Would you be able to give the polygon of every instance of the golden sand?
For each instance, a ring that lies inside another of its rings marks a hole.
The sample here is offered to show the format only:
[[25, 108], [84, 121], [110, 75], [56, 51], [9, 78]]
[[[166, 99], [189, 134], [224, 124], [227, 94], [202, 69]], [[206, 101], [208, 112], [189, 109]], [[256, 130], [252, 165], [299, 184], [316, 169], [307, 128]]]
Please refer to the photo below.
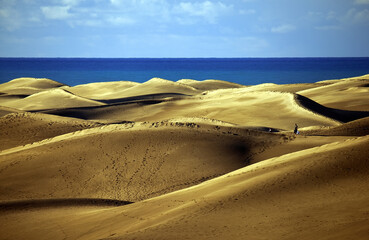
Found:
[[[185, 79], [176, 82], [155, 78], [141, 84], [126, 81], [86, 84], [72, 87], [47, 79], [20, 78], [0, 85], [0, 239], [366, 239], [369, 235], [369, 93], [369, 75], [359, 77], [304, 84], [266, 84], [247, 86], [216, 80], [200, 81]], [[292, 133], [296, 122], [300, 126], [300, 135]]]

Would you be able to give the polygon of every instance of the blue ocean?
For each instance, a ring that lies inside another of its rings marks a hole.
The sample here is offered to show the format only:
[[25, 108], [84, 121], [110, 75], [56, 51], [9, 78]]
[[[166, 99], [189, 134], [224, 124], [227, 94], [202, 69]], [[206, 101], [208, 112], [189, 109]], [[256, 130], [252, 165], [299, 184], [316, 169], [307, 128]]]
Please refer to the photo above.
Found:
[[214, 79], [223, 80], [246, 85], [253, 85], [263, 83], [287, 84], [292, 83], [308, 83], [323, 80], [351, 77], [369, 74], [369, 58], [364, 58], [192, 58], [126, 58], [122, 59], [100, 58], [0, 58], [0, 84], [16, 78], [23, 77], [48, 78], [71, 86], [93, 82], [116, 81], [126, 80], [124, 81], [144, 82], [154, 77], [162, 78], [174, 81], [181, 79], [192, 79], [199, 80]]

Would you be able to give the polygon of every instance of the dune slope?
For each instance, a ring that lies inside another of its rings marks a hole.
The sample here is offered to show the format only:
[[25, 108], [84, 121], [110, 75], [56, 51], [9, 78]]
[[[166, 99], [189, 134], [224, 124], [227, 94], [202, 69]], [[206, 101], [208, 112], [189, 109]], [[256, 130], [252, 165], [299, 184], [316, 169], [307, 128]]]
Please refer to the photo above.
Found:
[[12, 113], [0, 118], [0, 150], [4, 150], [10, 148], [23, 145], [28, 144], [67, 133], [89, 128], [100, 126], [101, 125], [93, 122], [50, 115], [38, 113], [26, 113]]
[[[193, 238], [209, 239], [240, 238], [253, 239], [261, 238], [272, 239], [310, 239], [314, 238], [331, 239], [365, 239], [369, 230], [369, 208], [367, 204], [369, 197], [367, 186], [369, 167], [367, 160], [369, 137], [340, 142], [266, 161], [205, 183], [195, 188], [165, 196], [160, 199], [153, 199], [152, 203], [168, 200], [184, 200], [188, 205], [181, 208], [176, 205], [177, 215], [170, 215], [174, 218], [144, 227], [127, 236], [123, 235], [127, 239], [144, 239], [151, 236], [165, 236], [165, 240], [175, 237], [180, 239]], [[192, 196], [197, 196], [198, 202], [190, 202]]]
[[137, 201], [193, 185], [247, 165], [250, 157], [268, 147], [289, 140], [285, 136], [260, 132], [246, 129], [242, 130], [227, 127], [199, 125], [192, 123], [168, 122], [157, 122], [134, 126], [133, 123], [100, 127], [67, 134], [28, 145], [5, 150], [0, 153], [0, 200], [42, 199], [47, 198], [95, 198], [114, 199], [128, 201]]
[[0, 117], [2, 117], [10, 113], [16, 113], [21, 112], [23, 111], [12, 108], [1, 106], [0, 107]]
[[148, 81], [144, 83], [136, 85], [121, 91], [120, 92], [119, 94], [120, 98], [134, 97], [144, 95], [154, 94], [169, 93], [177, 93], [181, 94], [190, 95], [198, 94], [200, 91], [190, 86], [176, 82], [174, 82], [167, 80], [159, 78], [153, 78]]
[[281, 84], [267, 83], [257, 84], [259, 85], [248, 86], [247, 89], [249, 91], [268, 91], [285, 92], [294, 93], [305, 90], [319, 87], [324, 86], [329, 84], [327, 83], [321, 83], [317, 82], [319, 83], [309, 83], [289, 84]]
[[67, 86], [63, 84], [49, 79], [43, 78], [17, 78], [6, 83], [0, 84], [0, 93], [6, 93], [12, 95], [31, 95], [45, 90], [62, 87], [63, 86]]
[[308, 89], [298, 92], [298, 94], [302, 95], [311, 99], [327, 107], [340, 109], [344, 110], [359, 111], [369, 111], [369, 75], [365, 75], [363, 76], [332, 81], [323, 81], [319, 83], [329, 83], [329, 85]]
[[120, 121], [159, 121], [174, 118], [202, 117], [209, 118], [246, 126], [262, 126], [288, 130], [293, 129], [294, 123], [298, 123], [301, 127], [318, 125], [329, 126], [335, 126], [339, 124], [338, 121], [317, 113], [301, 105], [296, 99], [295, 95], [290, 93], [272, 92], [249, 92], [246, 87], [237, 89], [226, 89], [211, 91], [203, 95], [192, 96], [176, 99], [149, 101], [141, 101], [126, 103], [119, 105], [87, 108], [81, 109], [64, 109], [52, 111], [46, 111], [46, 113], [54, 114], [64, 116], [77, 117], [90, 120], [119, 122]]
[[140, 85], [140, 83], [125, 81], [118, 81], [114, 82], [101, 82], [85, 84], [74, 86], [72, 87], [66, 86], [62, 88], [73, 93], [73, 94], [87, 98], [94, 99], [111, 99], [122, 98], [122, 90], [123, 92], [130, 88], [134, 86]]
[[202, 91], [207, 91], [221, 89], [234, 88], [238, 88], [245, 87], [245, 86], [238, 84], [225, 81], [217, 80], [208, 80], [200, 81], [189, 79], [182, 79], [177, 81], [177, 83], [179, 83], [187, 85]]
[[308, 135], [332, 136], [364, 136], [369, 135], [369, 117], [365, 117], [367, 118], [364, 118], [353, 121], [334, 127], [325, 128], [311, 129], [302, 130], [303, 134]]
[[[310, 239], [314, 238], [325, 239], [366, 239], [369, 225], [369, 208], [367, 204], [369, 197], [367, 185], [369, 178], [368, 150], [369, 136], [330, 144], [286, 155], [249, 166], [190, 188], [171, 193], [137, 203], [115, 208], [96, 208], [72, 209], [68, 208], [34, 211], [25, 211], [14, 214], [7, 214], [1, 219], [2, 233], [4, 237], [21, 238], [25, 232], [29, 238], [45, 239], [49, 238], [108, 239], [226, 239]], [[15, 231], [16, 227], [28, 225], [23, 233]], [[25, 217], [35, 219], [30, 224]], [[58, 231], [49, 232], [57, 227]]]
[[315, 102], [310, 99], [296, 93], [295, 97], [298, 103], [303, 107], [318, 114], [328, 117], [337, 121], [344, 122], [344, 123], [367, 117], [369, 116], [369, 111], [355, 111], [336, 109], [326, 107]]
[[62, 89], [50, 89], [52, 90], [47, 90], [37, 93], [31, 95], [25, 98], [16, 100], [10, 102], [2, 103], [3, 106], [5, 106], [27, 111], [34, 110], [49, 109], [68, 108], [72, 107], [95, 106], [99, 106], [104, 105], [103, 103], [84, 98], [78, 96], [68, 92]]

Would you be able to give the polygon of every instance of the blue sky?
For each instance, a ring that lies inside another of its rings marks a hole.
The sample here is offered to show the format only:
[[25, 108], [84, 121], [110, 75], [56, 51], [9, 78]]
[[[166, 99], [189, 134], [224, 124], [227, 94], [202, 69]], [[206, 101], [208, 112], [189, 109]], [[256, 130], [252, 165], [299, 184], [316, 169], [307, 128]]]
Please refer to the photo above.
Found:
[[308, 0], [302, 1], [290, 0], [88, 0], [0, 0], [0, 57], [344, 57], [369, 56], [369, 0]]

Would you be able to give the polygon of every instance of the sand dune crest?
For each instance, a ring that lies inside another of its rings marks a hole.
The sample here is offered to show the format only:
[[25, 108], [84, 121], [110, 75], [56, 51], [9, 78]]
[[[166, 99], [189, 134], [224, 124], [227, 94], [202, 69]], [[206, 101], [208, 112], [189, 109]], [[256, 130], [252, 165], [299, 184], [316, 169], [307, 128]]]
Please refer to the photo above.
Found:
[[121, 98], [125, 97], [129, 97], [145, 95], [151, 94], [172, 93], [176, 93], [189, 95], [193, 95], [199, 93], [199, 91], [193, 87], [163, 79], [159, 78], [153, 78], [148, 81], [144, 83], [137, 85], [131, 87], [120, 92], [120, 96]]
[[62, 88], [76, 95], [92, 99], [111, 99], [119, 98], [123, 97], [121, 91], [125, 91], [125, 90], [134, 86], [140, 85], [139, 83], [126, 81], [119, 81], [115, 82], [102, 82], [92, 83], [74, 86], [72, 87], [67, 86]]
[[201, 91], [207, 91], [220, 89], [235, 88], [245, 87], [245, 86], [238, 84], [224, 81], [218, 80], [208, 80], [200, 81], [189, 79], [180, 79], [182, 80], [178, 80], [177, 83], [185, 84]]
[[329, 85], [319, 87], [305, 90], [298, 92], [299, 94], [309, 98], [327, 107], [335, 108], [344, 110], [363, 111], [369, 111], [369, 89], [367, 86], [369, 83], [369, 75], [364, 75], [364, 76], [331, 81], [328, 81]]
[[349, 122], [335, 127], [317, 128], [302, 130], [304, 134], [312, 135], [333, 136], [364, 136], [369, 135], [369, 117], [365, 117], [367, 118], [364, 118]]
[[50, 89], [52, 90], [47, 90], [37, 93], [31, 95], [23, 99], [15, 100], [16, 101], [6, 103], [6, 106], [11, 107], [22, 110], [33, 110], [63, 108], [77, 107], [90, 106], [99, 106], [104, 105], [103, 103], [84, 98], [77, 96], [66, 91], [62, 89]]
[[43, 78], [17, 78], [6, 83], [0, 84], [0, 92], [3, 93], [12, 94], [29, 95], [49, 89], [63, 87], [61, 86], [66, 86], [63, 84], [49, 79]]

